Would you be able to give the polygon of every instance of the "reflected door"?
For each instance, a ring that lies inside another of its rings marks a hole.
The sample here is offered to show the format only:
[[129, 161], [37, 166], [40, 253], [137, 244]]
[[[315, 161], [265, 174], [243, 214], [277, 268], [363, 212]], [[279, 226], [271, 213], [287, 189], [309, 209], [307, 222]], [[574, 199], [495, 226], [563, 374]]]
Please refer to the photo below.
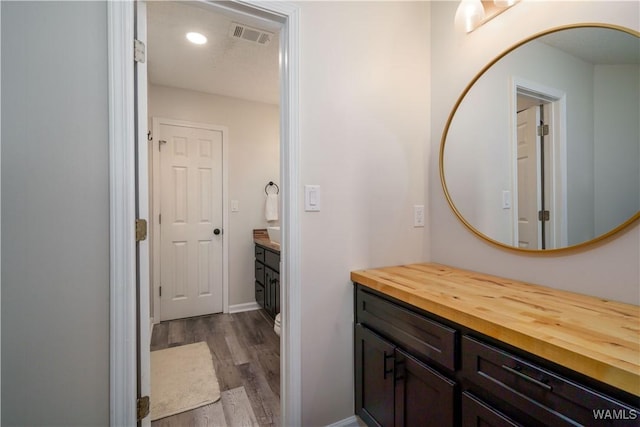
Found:
[[551, 212], [552, 201], [554, 197], [553, 164], [552, 139], [548, 129], [553, 125], [548, 118], [551, 104], [547, 103], [533, 106], [518, 112], [517, 117], [517, 147], [518, 237], [518, 247], [533, 249], [550, 249], [555, 247], [553, 233], [556, 228], [554, 219], [558, 212]]
[[517, 113], [517, 174], [518, 194], [517, 198], [518, 218], [518, 246], [522, 248], [539, 249], [538, 208], [539, 176], [537, 149], [537, 126], [540, 121], [539, 112], [539, 107], [535, 106]]
[[161, 252], [160, 256], [161, 288], [161, 320], [167, 320], [223, 312], [222, 235], [220, 231], [222, 223], [222, 146], [223, 136], [222, 131], [192, 127], [161, 124], [159, 139], [160, 143], [161, 219]]

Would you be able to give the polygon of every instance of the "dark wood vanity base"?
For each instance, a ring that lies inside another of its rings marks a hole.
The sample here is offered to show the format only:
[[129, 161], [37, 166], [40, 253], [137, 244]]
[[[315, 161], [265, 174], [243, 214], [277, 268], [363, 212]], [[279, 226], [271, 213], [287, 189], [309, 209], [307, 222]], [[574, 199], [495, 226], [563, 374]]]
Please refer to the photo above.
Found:
[[[622, 342], [625, 336], [632, 341], [622, 353], [628, 360], [617, 361], [626, 367], [627, 376], [621, 375], [613, 360], [610, 371], [602, 370], [601, 375], [589, 375], [535, 354], [529, 348], [546, 346], [544, 341], [521, 339], [522, 345], [506, 342], [501, 338], [511, 336], [507, 331], [515, 328], [524, 333], [515, 318], [487, 329], [481, 321], [477, 323], [482, 332], [474, 327], [474, 322], [460, 323], [459, 319], [472, 319], [485, 311], [490, 319], [495, 312], [503, 310], [502, 304], [512, 305], [501, 316], [533, 316], [513, 301], [513, 289], [495, 294], [487, 300], [493, 286], [499, 289], [512, 285], [524, 292], [543, 293], [542, 301], [532, 300], [529, 293], [527, 303], [541, 305], [534, 311], [551, 312], [546, 320], [540, 317], [535, 321], [547, 326], [554, 316], [571, 316], [574, 311], [582, 311], [586, 302], [599, 303], [612, 310], [607, 301], [579, 295], [580, 308], [567, 299], [568, 293], [559, 291], [568, 306], [566, 313], [557, 313], [557, 307], [543, 300], [550, 295], [550, 289], [433, 264], [421, 264], [351, 273], [354, 282], [355, 394], [356, 414], [371, 426], [544, 426], [595, 425], [640, 426], [640, 393], [632, 388], [640, 383], [638, 320], [638, 307], [614, 302], [624, 329], [635, 323], [636, 329], [629, 335], [613, 333], [610, 341]], [[448, 312], [442, 309], [425, 310], [426, 300], [460, 310], [461, 316], [436, 314]], [[485, 283], [474, 310], [469, 298], [475, 278]], [[593, 322], [613, 322], [615, 317], [600, 313], [591, 305]], [[567, 341], [571, 342], [572, 328], [556, 324]], [[606, 346], [595, 332], [593, 347]], [[455, 283], [459, 283], [466, 290], [457, 295]], [[549, 332], [548, 345], [557, 345]], [[629, 390], [610, 384], [622, 382]], [[537, 348], [536, 352], [545, 354], [545, 349]], [[612, 360], [620, 355], [612, 352]]]
[[254, 230], [254, 251], [255, 259], [254, 263], [255, 291], [255, 298], [257, 303], [273, 318], [280, 312], [280, 285], [279, 274], [280, 252], [279, 245], [269, 241], [266, 230]]

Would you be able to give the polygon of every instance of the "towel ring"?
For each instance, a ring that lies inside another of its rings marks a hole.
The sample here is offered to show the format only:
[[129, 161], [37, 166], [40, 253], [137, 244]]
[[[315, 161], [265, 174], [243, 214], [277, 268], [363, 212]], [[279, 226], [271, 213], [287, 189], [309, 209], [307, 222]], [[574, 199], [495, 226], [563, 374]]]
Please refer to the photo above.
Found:
[[276, 194], [279, 194], [279, 188], [277, 184], [276, 184], [272, 181], [270, 181], [265, 187], [265, 192], [268, 196], [270, 194], [268, 191], [269, 188], [271, 187], [275, 187], [276, 191], [275, 195]]

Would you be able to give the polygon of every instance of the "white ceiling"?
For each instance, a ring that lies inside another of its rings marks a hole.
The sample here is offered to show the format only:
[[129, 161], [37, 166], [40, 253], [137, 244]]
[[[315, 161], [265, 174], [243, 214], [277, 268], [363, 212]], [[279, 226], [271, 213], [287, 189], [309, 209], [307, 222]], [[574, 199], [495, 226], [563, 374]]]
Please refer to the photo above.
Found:
[[[204, 5], [196, 5], [184, 2], [150, 1], [147, 5], [147, 39], [148, 78], [150, 83], [273, 104], [279, 104], [279, 45], [278, 28], [272, 23], [252, 19], [248, 17], [228, 16], [219, 11], [215, 11]], [[238, 39], [232, 39], [228, 34], [232, 21], [277, 34], [273, 40], [265, 46]], [[185, 36], [188, 31], [200, 32], [208, 38], [206, 45], [196, 45], [186, 40]]]
[[[187, 2], [149, 1], [147, 8], [148, 37], [147, 50], [149, 81], [153, 84], [180, 88], [273, 104], [279, 104], [279, 41], [277, 24], [251, 17], [237, 15], [233, 16], [226, 11], [201, 4]], [[638, 63], [638, 39], [617, 31], [588, 28], [550, 34], [539, 40], [594, 63]], [[228, 35], [232, 21], [275, 33], [274, 39], [266, 46], [232, 38]], [[190, 31], [200, 32], [208, 38], [208, 43], [200, 46], [188, 42], [184, 35]], [[628, 60], [629, 52], [635, 52], [635, 59]], [[570, 33], [573, 37], [564, 37]]]

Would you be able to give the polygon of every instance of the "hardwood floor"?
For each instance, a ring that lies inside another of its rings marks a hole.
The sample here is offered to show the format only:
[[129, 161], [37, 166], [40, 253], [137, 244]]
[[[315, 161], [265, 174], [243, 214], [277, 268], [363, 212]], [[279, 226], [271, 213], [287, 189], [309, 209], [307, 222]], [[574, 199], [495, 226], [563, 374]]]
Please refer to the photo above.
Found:
[[280, 426], [280, 345], [279, 338], [273, 330], [273, 321], [261, 310], [230, 314], [220, 314], [163, 322], [153, 328], [151, 343], [151, 351], [203, 341], [208, 343], [212, 357], [221, 392], [221, 399], [216, 403], [152, 422], [152, 427], [213, 426]]

